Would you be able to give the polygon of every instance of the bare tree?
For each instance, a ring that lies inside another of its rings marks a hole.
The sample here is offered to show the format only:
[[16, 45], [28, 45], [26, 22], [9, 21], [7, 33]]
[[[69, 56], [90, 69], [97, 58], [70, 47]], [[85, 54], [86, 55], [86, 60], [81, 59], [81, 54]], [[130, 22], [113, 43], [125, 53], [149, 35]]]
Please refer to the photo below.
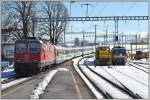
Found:
[[20, 28], [21, 26], [23, 30], [22, 33], [22, 37], [25, 38], [29, 36], [29, 32], [31, 32], [31, 26], [32, 22], [31, 18], [32, 14], [35, 14], [31, 12], [33, 11], [31, 10], [35, 7], [34, 6], [32, 1], [15, 1], [14, 4], [15, 5], [11, 8], [14, 10], [16, 17], [20, 20], [18, 20], [20, 23]]
[[34, 13], [32, 13], [34, 8], [34, 3], [31, 1], [5, 1], [2, 6], [3, 7], [2, 14], [3, 12], [5, 13], [1, 15], [3, 16], [2, 19], [3, 17], [2, 25], [5, 30], [8, 29], [7, 32], [8, 30], [11, 31], [16, 31], [13, 33], [18, 33], [13, 35], [15, 35], [19, 38], [25, 38], [29, 36], [32, 31], [32, 21], [31, 17], [32, 17]]
[[[62, 2], [55, 1], [39, 2], [37, 3], [42, 4], [43, 4], [42, 9], [38, 5], [39, 9], [36, 8], [36, 3], [38, 2], [26, 1], [5, 1], [4, 4], [2, 4], [3, 9], [2, 10], [4, 13], [2, 15], [3, 20], [2, 21], [3, 31], [8, 32], [10, 32], [10, 34], [14, 34], [14, 37], [15, 35], [17, 39], [21, 38], [25, 38], [32, 35], [33, 31], [32, 22], [32, 16], [35, 16], [35, 12], [34, 14], [33, 11], [35, 8], [40, 16], [41, 17], [47, 17], [50, 19], [49, 22], [43, 23], [42, 22], [39, 28], [38, 26], [38, 30], [40, 30], [37, 35], [40, 37], [47, 35], [48, 36], [51, 43], [56, 44], [60, 41], [59, 40], [61, 33], [65, 30], [67, 22], [66, 20], [59, 21], [58, 19], [60, 18], [64, 18], [68, 17], [68, 12], [66, 8]], [[43, 10], [43, 13], [45, 14], [39, 14], [39, 10]]]
[[[42, 28], [45, 28], [46, 32], [45, 30], [45, 34], [49, 36], [50, 42], [54, 44], [57, 44], [59, 40], [59, 38], [62, 32], [65, 30], [67, 22], [66, 19], [68, 16], [68, 12], [66, 8], [62, 2], [58, 1], [46, 1], [42, 6], [42, 8], [46, 16], [47, 17], [49, 18], [49, 22], [45, 23], [45, 27]], [[64, 18], [66, 20], [57, 20], [60, 18]]]

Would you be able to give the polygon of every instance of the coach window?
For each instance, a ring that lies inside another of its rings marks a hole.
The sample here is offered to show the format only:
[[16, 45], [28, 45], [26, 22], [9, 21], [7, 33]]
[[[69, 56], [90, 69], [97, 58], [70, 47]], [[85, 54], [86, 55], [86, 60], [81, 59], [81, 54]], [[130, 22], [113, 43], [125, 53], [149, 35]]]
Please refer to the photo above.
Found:
[[38, 43], [29, 43], [28, 45], [29, 49], [29, 53], [39, 53], [40, 51], [40, 44]]

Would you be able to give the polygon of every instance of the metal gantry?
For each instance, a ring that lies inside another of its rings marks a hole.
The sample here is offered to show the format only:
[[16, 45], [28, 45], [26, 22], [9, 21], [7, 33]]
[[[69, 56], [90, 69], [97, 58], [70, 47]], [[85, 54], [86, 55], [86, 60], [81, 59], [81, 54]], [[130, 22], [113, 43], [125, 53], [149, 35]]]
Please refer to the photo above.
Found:
[[[150, 18], [147, 16], [108, 16], [104, 17], [69, 17], [63, 18], [65, 17], [57, 18], [53, 17], [52, 16], [51, 21], [63, 21], [61, 20], [66, 21], [64, 20], [69, 21], [112, 21], [127, 20], [147, 20]], [[48, 18], [35, 18], [35, 21], [38, 22], [47, 22], [51, 20]]]
[[[86, 21], [114, 21], [115, 23], [115, 33], [114, 31], [115, 38], [117, 36], [118, 38], [118, 25], [119, 27], [118, 23], [119, 25], [118, 21], [133, 20], [149, 20], [149, 16], [101, 16], [97, 17], [64, 17], [58, 18], [54, 17], [50, 18], [35, 18], [34, 21], [37, 22], [46, 22], [61, 21], [83, 21], [81, 22]], [[117, 41], [118, 43], [118, 40]]]

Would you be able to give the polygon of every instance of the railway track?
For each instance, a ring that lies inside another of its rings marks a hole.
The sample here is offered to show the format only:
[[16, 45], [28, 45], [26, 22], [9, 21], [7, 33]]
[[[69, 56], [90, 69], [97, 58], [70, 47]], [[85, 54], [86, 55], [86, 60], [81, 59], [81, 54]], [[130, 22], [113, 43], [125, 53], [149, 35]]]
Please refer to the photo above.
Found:
[[131, 61], [129, 62], [136, 63], [145, 65], [149, 65], [149, 63], [139, 62], [135, 61]]
[[[90, 83], [89, 84], [93, 85], [92, 88], [94, 88], [95, 91], [99, 92], [98, 96], [99, 95], [101, 94], [100, 98], [101, 97], [103, 97], [109, 99], [113, 99], [112, 95], [105, 91], [101, 89], [92, 81], [91, 80], [85, 73], [81, 68], [79, 62], [80, 64], [80, 60], [81, 61], [85, 58], [87, 57], [84, 57], [78, 61], [78, 67], [84, 76], [85, 78], [86, 76], [86, 80], [87, 78]], [[89, 55], [89, 57], [90, 57], [90, 56]], [[91, 89], [91, 91], [92, 91], [92, 90]], [[93, 92], [93, 94], [94, 94], [94, 93]], [[97, 98], [98, 98], [98, 97], [97, 96]]]
[[[13, 72], [13, 74], [9, 74], [7, 76], [5, 75], [5, 77], [7, 77], [7, 78], [4, 78], [1, 81], [2, 84], [5, 84], [16, 80], [16, 79], [21, 79], [21, 77], [18, 77], [16, 76], [15, 72]], [[58, 66], [70, 60], [71, 60], [78, 57], [80, 57], [81, 55], [79, 55], [75, 57], [69, 58], [69, 59], [57, 63], [55, 66]], [[90, 53], [89, 54], [93, 54], [93, 52]], [[84, 54], [84, 55], [88, 55], [88, 54]], [[32, 76], [35, 77], [36, 75]], [[40, 72], [43, 73], [43, 72]], [[4, 76], [4, 75], [3, 76]]]
[[117, 84], [103, 76], [99, 73], [98, 73], [90, 68], [89, 69], [95, 73], [106, 81], [108, 82], [123, 92], [135, 99], [142, 99], [142, 97], [135, 93], [130, 90], [129, 88], [124, 85], [117, 79], [105, 70], [106, 72], [107, 73], [111, 75], [119, 84]]
[[[2, 99], [29, 99], [31, 94], [32, 94], [32, 92], [37, 85], [41, 82], [48, 73], [50, 70], [53, 70], [58, 68], [59, 67], [66, 66], [63, 64], [70, 62], [71, 62], [71, 61], [73, 58], [69, 59], [68, 59], [58, 64], [57, 64], [55, 68], [50, 68], [52, 69], [48, 70], [37, 75], [32, 76], [29, 80], [24, 80], [26, 81], [20, 82], [20, 83], [9, 87], [1, 91], [2, 95], [1, 96]], [[86, 95], [89, 93], [85, 92], [90, 90], [87, 90], [81, 86], [79, 87], [86, 90], [84, 93], [88, 93], [87, 94], [83, 94], [83, 98], [89, 98], [87, 97], [92, 98], [96, 98], [92, 96], [90, 96]], [[83, 83], [82, 82], [78, 82], [78, 83], [82, 83], [81, 85], [83, 85]], [[53, 98], [58, 98], [54, 96]], [[43, 97], [41, 98], [45, 98], [47, 97]], [[78, 55], [77, 57], [79, 57]]]
[[[149, 69], [147, 64], [136, 62], [130, 62], [135, 64], [146, 69]], [[147, 66], [147, 67], [146, 68], [146, 66]]]
[[[92, 78], [89, 78], [87, 74], [85, 74], [85, 70], [84, 72], [83, 68], [80, 67], [81, 64], [79, 63], [83, 60], [84, 60], [84, 64], [88, 70], [90, 70], [93, 74], [94, 72], [93, 76], [94, 77], [97, 77], [95, 76], [94, 75], [94, 74], [96, 75], [108, 83], [112, 86], [116, 88], [117, 90], [118, 91], [119, 91], [127, 95], [127, 96], [124, 96], [128, 98], [128, 96], [132, 98], [136, 99], [140, 99], [144, 98], [142, 97], [137, 93], [133, 92], [133, 90], [129, 88], [118, 80], [118, 79], [109, 72], [103, 68], [102, 68], [111, 78], [112, 76], [112, 80], [111, 80], [104, 76], [94, 70], [92, 69], [94, 68], [89, 67], [87, 63], [85, 62], [91, 57], [93, 56], [86, 56], [79, 60], [78, 65], [78, 66], [81, 71], [87, 78], [97, 90], [101, 93], [104, 98], [110, 98], [108, 99], [116, 98], [118, 97], [114, 97], [116, 96], [110, 93], [112, 92], [109, 92], [101, 87], [101, 88], [97, 85], [99, 84], [92, 82], [94, 81], [90, 79]], [[91, 73], [89, 72], [88, 72], [89, 74]], [[98, 81], [98, 78], [97, 79]], [[101, 81], [102, 83], [102, 80]]]
[[135, 99], [142, 99], [142, 97], [137, 94], [134, 93], [128, 88], [124, 85], [117, 79], [115, 79], [117, 78], [112, 75], [110, 74], [112, 73], [110, 73], [103, 68], [103, 70], [117, 81], [117, 83], [120, 83], [118, 84], [117, 84], [114, 82], [105, 77], [91, 68], [87, 66], [89, 65], [86, 64], [86, 60], [89, 60], [87, 59], [86, 58], [85, 63], [86, 65], [88, 69], [89, 69], [94, 73], [96, 74], [103, 79], [118, 89], [123, 92]]
[[141, 66], [137, 65], [139, 64], [133, 64], [135, 63], [128, 62], [127, 64], [130, 66], [140, 70], [148, 74], [148, 68]]

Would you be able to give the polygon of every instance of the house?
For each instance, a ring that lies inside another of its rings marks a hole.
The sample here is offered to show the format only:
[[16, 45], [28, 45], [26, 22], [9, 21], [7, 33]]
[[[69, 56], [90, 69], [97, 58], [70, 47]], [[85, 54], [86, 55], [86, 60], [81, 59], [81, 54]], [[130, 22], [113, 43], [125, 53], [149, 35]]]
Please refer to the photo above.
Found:
[[14, 58], [14, 45], [16, 40], [17, 40], [15, 36], [11, 35], [14, 33], [8, 32], [2, 32], [1, 37], [1, 53], [2, 61], [12, 61]]

